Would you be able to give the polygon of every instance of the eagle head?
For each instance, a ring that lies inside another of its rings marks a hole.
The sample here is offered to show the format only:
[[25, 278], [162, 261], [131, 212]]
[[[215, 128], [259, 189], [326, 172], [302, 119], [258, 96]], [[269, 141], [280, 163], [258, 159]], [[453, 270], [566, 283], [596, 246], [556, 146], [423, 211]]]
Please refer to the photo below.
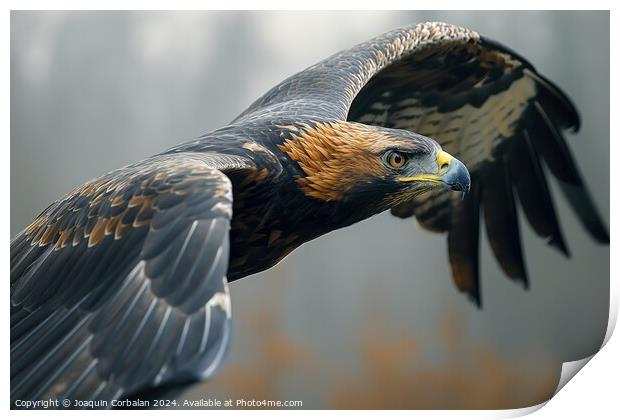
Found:
[[438, 187], [468, 193], [470, 186], [470, 175], [464, 164], [443, 150], [437, 142], [430, 138], [404, 130], [391, 129], [348, 122], [315, 122], [311, 125], [305, 125], [283, 142], [279, 148], [298, 164], [299, 173], [294, 176], [299, 187], [308, 198], [328, 202], [353, 203], [367, 208], [374, 214], [406, 201], [422, 193]]

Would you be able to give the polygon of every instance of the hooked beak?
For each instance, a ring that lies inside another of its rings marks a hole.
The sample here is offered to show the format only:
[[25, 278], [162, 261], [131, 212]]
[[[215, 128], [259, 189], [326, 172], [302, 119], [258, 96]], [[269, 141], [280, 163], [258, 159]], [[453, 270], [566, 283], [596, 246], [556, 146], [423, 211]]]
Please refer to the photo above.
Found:
[[446, 152], [441, 150], [437, 152], [436, 158], [439, 171], [437, 174], [423, 174], [415, 176], [399, 178], [400, 182], [428, 182], [445, 185], [454, 191], [460, 191], [465, 194], [469, 192], [471, 184], [470, 176], [468, 171], [464, 164]]

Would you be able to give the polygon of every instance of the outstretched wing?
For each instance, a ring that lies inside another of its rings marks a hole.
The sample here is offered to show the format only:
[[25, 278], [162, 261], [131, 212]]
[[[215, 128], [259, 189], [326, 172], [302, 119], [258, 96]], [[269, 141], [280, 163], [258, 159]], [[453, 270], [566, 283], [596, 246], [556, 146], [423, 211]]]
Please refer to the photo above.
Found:
[[222, 360], [230, 334], [230, 305], [226, 277], [229, 249], [228, 233], [232, 212], [232, 188], [228, 178], [196, 154], [160, 156], [116, 171], [85, 184], [47, 209], [11, 243], [11, 400], [41, 400], [49, 398], [88, 400], [109, 400], [164, 383], [201, 379], [212, 374]]
[[480, 305], [478, 269], [479, 220], [482, 209], [487, 233], [494, 255], [507, 275], [527, 286], [527, 277], [521, 246], [514, 190], [529, 222], [537, 234], [568, 255], [546, 179], [545, 164], [557, 178], [568, 200], [587, 229], [598, 242], [609, 242], [607, 230], [597, 212], [561, 133], [563, 129], [579, 129], [579, 118], [573, 104], [555, 85], [536, 72], [532, 65], [514, 52], [469, 30], [444, 23], [426, 23], [393, 31], [335, 55], [286, 80], [257, 101], [237, 119], [250, 120], [286, 112], [316, 118], [346, 119], [368, 124], [409, 130], [434, 138], [447, 151], [466, 164], [472, 176], [472, 192], [463, 202], [451, 192], [434, 191], [391, 210], [398, 217], [416, 216], [422, 227], [448, 234], [449, 256], [456, 285]]

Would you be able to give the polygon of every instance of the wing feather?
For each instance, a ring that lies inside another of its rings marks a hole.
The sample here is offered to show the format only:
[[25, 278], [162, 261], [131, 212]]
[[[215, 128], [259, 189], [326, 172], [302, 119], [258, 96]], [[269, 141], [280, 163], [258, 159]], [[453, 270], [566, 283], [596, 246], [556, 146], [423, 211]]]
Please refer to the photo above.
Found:
[[[580, 120], [576, 108], [564, 92], [538, 72], [526, 59], [510, 49], [473, 31], [444, 23], [428, 22], [389, 32], [345, 51], [340, 52], [284, 81], [255, 102], [235, 120], [238, 124], [280, 115], [357, 121], [362, 123], [409, 130], [435, 139], [449, 152], [465, 163], [478, 186], [480, 203], [455, 200], [449, 192], [432, 191], [392, 208], [392, 213], [400, 217], [416, 216], [421, 226], [436, 232], [448, 232], [450, 260], [457, 285], [479, 301], [478, 275], [477, 263], [467, 261], [474, 257], [471, 250], [458, 247], [478, 247], [478, 224], [473, 223], [481, 203], [484, 208], [486, 230], [496, 258], [509, 277], [520, 278], [527, 284], [514, 199], [515, 189], [528, 221], [539, 235], [549, 239], [550, 243], [564, 253], [568, 254], [549, 192], [541, 159], [559, 181], [565, 195], [582, 223], [596, 241], [609, 243], [608, 231], [589, 195], [561, 131], [567, 129], [579, 130]], [[525, 133], [529, 136], [529, 144], [524, 147]], [[497, 174], [498, 179], [486, 179]], [[510, 166], [508, 171], [499, 166]]]
[[534, 150], [530, 136], [525, 129], [522, 134], [512, 145], [514, 149], [511, 155], [510, 170], [518, 197], [527, 220], [537, 234], [544, 239], [548, 239], [548, 243], [561, 251], [564, 255], [569, 256], [569, 252], [560, 227], [559, 221], [549, 189], [545, 174], [542, 168], [538, 154]]
[[481, 200], [488, 239], [496, 259], [507, 276], [521, 281], [526, 288], [528, 286], [528, 282], [521, 244], [519, 226], [508, 164], [501, 159], [486, 166], [485, 171], [481, 173], [482, 200]]
[[469, 195], [465, 197], [460, 205], [454, 207], [451, 215], [450, 226], [447, 237], [449, 259], [454, 281], [458, 289], [468, 295], [470, 299], [480, 307], [481, 299], [479, 279], [479, 219], [480, 193], [479, 183], [474, 183]]
[[201, 155], [167, 154], [114, 172], [86, 184], [50, 207], [12, 242], [11, 313], [11, 400], [39, 398], [102, 398], [108, 400], [116, 396], [127, 395], [165, 383], [203, 379], [206, 368], [213, 368], [213, 352], [219, 352], [229, 338], [230, 312], [226, 276], [229, 247], [228, 234], [232, 212], [232, 189], [230, 181], [218, 168], [208, 167]]

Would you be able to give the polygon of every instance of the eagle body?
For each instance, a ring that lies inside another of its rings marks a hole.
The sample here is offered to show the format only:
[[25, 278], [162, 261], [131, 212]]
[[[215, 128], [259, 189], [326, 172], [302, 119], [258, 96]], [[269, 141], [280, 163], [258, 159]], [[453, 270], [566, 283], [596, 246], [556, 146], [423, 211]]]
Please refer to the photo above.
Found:
[[[378, 195], [387, 197], [393, 190], [384, 186], [370, 185], [375, 191], [363, 191], [364, 185], [357, 185], [343, 197], [336, 199], [329, 186], [319, 191], [325, 195], [324, 199], [316, 199], [313, 195], [320, 195], [317, 191], [305, 192], [299, 185], [299, 180], [304, 178], [305, 174], [296, 160], [291, 159], [287, 153], [287, 142], [309, 133], [329, 136], [333, 126], [352, 136], [361, 130], [370, 134], [376, 132], [377, 128], [349, 122], [306, 119], [262, 121], [230, 127], [207, 134], [197, 139], [169, 150], [155, 159], [167, 158], [187, 153], [206, 160], [214, 159], [218, 168], [232, 183], [233, 206], [230, 233], [230, 259], [227, 278], [231, 281], [264, 270], [272, 266], [301, 244], [336, 229], [347, 226], [390, 207], [375, 204]], [[332, 154], [335, 150], [329, 150], [330, 145], [319, 153]], [[312, 154], [306, 157], [318, 162]], [[229, 160], [239, 163], [230, 165]], [[326, 183], [335, 182], [329, 178]]]
[[230, 339], [231, 309], [228, 282], [269, 268], [303, 243], [386, 210], [401, 218], [415, 217], [423, 228], [447, 235], [449, 261], [456, 287], [480, 307], [479, 268], [479, 233], [484, 225], [492, 251], [506, 275], [524, 286], [528, 285], [517, 217], [522, 210], [535, 233], [564, 254], [568, 254], [547, 182], [548, 173], [556, 178], [579, 219], [595, 240], [608, 244], [609, 237], [563, 137], [563, 129], [579, 129], [577, 110], [563, 92], [515, 52], [470, 30], [445, 23], [430, 22], [391, 31], [324, 60], [277, 85], [226, 126], [143, 160], [87, 182], [52, 204], [11, 241], [11, 401], [49, 399], [112, 400], [211, 378], [222, 364]]

